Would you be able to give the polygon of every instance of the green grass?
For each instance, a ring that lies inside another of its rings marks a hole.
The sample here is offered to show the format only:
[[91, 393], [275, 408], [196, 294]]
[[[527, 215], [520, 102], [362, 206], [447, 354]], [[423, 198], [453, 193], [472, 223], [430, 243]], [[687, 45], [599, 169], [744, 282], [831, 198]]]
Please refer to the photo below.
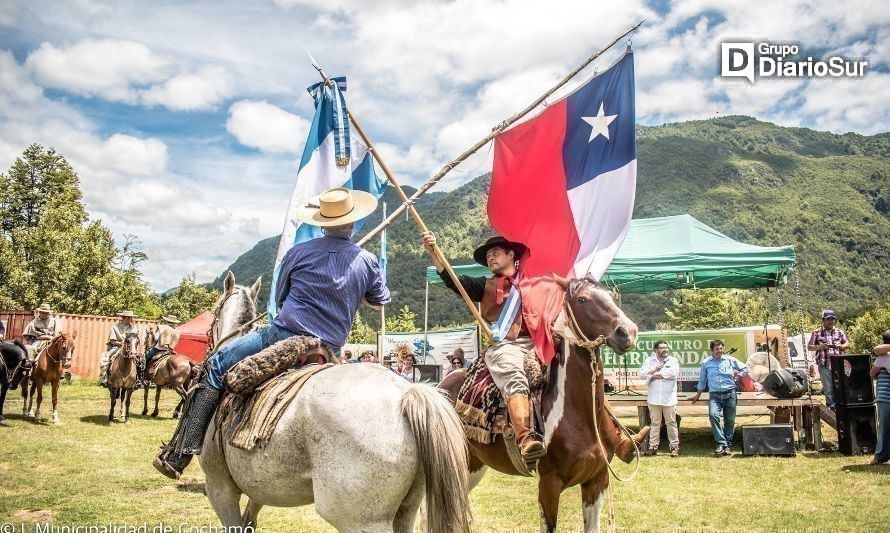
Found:
[[[7, 421], [0, 429], [0, 522], [27, 523], [24, 531], [34, 531], [34, 522], [50, 522], [57, 525], [87, 524], [148, 524], [149, 533], [156, 524], [200, 526], [219, 523], [202, 492], [204, 475], [194, 463], [179, 482], [173, 482], [157, 474], [150, 464], [159, 444], [173, 433], [174, 421], [170, 419], [176, 395], [165, 390], [160, 419], [141, 418], [141, 396], [130, 411], [137, 414], [130, 424], [105, 425], [108, 406], [107, 391], [85, 381], [61, 388], [60, 413], [62, 425], [56, 427], [21, 419], [18, 391], [11, 391], [6, 405]], [[637, 478], [627, 483], [613, 482], [615, 519], [619, 530], [636, 531], [672, 530], [737, 531], [746, 530], [885, 531], [890, 520], [887, 503], [890, 492], [890, 467], [867, 467], [870, 457], [847, 457], [831, 453], [803, 452], [794, 458], [738, 457], [720, 459], [711, 457], [712, 444], [706, 418], [687, 416], [682, 420], [681, 439], [684, 456], [676, 460], [666, 456], [644, 458]], [[475, 531], [538, 531], [535, 481], [490, 473], [471, 495]], [[332, 531], [309, 506], [297, 509], [265, 508], [258, 517], [263, 531]], [[560, 531], [576, 531], [582, 528], [579, 491], [575, 488], [565, 491], [560, 511]], [[760, 415], [739, 417], [738, 424], [766, 422]], [[823, 432], [829, 441], [836, 437], [826, 425]], [[629, 465], [616, 465], [624, 475], [630, 472]]]

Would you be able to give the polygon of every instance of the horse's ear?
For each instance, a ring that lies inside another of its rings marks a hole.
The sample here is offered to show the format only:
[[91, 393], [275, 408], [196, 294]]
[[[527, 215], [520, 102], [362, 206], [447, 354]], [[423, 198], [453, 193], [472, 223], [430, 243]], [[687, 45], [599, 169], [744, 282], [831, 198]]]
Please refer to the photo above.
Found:
[[257, 278], [255, 282], [251, 288], [251, 293], [252, 299], [254, 299], [255, 300], [261, 287], [262, 281], [262, 276], [261, 276]]
[[72, 339], [76, 339], [78, 332], [76, 329], [72, 334]]
[[234, 290], [235, 286], [235, 278], [232, 272], [229, 270], [224, 281], [224, 287], [226, 294], [230, 294]]
[[567, 290], [569, 286], [569, 280], [566, 279], [553, 272], [552, 271], [551, 275], [554, 280], [563, 290]]

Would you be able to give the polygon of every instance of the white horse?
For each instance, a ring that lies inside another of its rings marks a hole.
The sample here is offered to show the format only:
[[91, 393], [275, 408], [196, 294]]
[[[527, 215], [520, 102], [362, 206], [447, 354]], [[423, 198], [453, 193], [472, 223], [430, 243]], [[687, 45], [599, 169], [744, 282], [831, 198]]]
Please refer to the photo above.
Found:
[[[462, 427], [450, 402], [432, 386], [410, 384], [382, 366], [366, 363], [335, 366], [312, 377], [282, 416], [266, 445], [247, 451], [229, 445], [213, 422], [208, 430], [199, 460], [206, 477], [206, 495], [224, 526], [255, 525], [257, 514], [264, 505], [291, 507], [314, 503], [317, 513], [338, 530], [370, 532], [413, 531], [417, 510], [425, 494], [430, 531], [469, 531], [469, 509], [467, 483], [467, 452]], [[256, 315], [256, 290], [237, 285], [230, 272], [226, 279], [225, 292], [215, 307], [214, 338], [220, 339]], [[243, 512], [240, 507], [242, 493], [250, 498]]]

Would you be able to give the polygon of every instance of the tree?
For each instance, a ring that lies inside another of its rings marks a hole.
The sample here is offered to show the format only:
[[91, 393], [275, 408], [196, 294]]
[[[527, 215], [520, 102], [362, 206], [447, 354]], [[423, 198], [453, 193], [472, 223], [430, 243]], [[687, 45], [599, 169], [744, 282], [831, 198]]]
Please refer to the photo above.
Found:
[[883, 332], [890, 329], [890, 296], [885, 296], [876, 306], [870, 309], [858, 317], [849, 329], [848, 334], [849, 339], [852, 345], [851, 353], [872, 353], [875, 346], [882, 343], [881, 339]]
[[750, 291], [718, 289], [681, 290], [680, 297], [672, 299], [672, 309], [664, 310], [668, 321], [658, 325], [659, 329], [693, 330], [698, 329], [715, 329], [763, 324], [768, 318], [768, 308], [766, 300], [761, 294]]
[[163, 314], [172, 315], [183, 321], [189, 320], [204, 311], [210, 310], [216, 301], [221, 295], [220, 291], [213, 290], [195, 282], [195, 274], [193, 273], [182, 279], [178, 287], [167, 296], [161, 299], [161, 306]]
[[411, 311], [409, 307], [406, 305], [399, 310], [398, 314], [393, 315], [386, 317], [386, 330], [389, 333], [404, 332], [412, 332], [417, 331], [417, 327], [415, 324], [416, 314]]
[[348, 337], [347, 343], [354, 344], [372, 344], [376, 343], [376, 332], [362, 319], [360, 314], [357, 313]]
[[117, 248], [111, 233], [99, 220], [90, 221], [82, 202], [78, 176], [61, 155], [35, 144], [28, 147], [6, 174], [0, 174], [0, 280], [0, 302], [5, 306], [30, 309], [45, 301], [61, 312], [88, 314], [113, 315], [128, 307], [140, 315], [155, 318], [160, 312], [157, 299], [142, 278], [140, 267], [146, 256], [139, 249], [134, 236], [127, 236], [122, 248]]

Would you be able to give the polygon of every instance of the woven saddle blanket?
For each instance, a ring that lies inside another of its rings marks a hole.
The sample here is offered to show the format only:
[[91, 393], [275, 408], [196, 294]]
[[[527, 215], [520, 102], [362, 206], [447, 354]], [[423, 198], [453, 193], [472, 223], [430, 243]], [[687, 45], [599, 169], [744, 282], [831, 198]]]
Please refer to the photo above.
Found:
[[307, 381], [317, 373], [334, 366], [330, 364], [312, 364], [296, 369], [291, 369], [268, 380], [255, 389], [253, 393], [247, 396], [229, 393], [224, 396], [217, 411], [216, 418], [217, 429], [232, 446], [249, 451], [262, 446], [271, 436], [281, 416], [298, 394]]
[[[491, 443], [497, 434], [503, 433], [504, 427], [508, 421], [502, 393], [495, 383], [485, 362], [485, 353], [473, 362], [467, 370], [467, 377], [459, 392], [455, 407], [464, 427], [467, 438], [483, 444]], [[524, 369], [529, 382], [533, 402], [540, 404], [540, 399], [545, 383], [545, 370], [534, 352], [530, 352], [525, 358]]]

